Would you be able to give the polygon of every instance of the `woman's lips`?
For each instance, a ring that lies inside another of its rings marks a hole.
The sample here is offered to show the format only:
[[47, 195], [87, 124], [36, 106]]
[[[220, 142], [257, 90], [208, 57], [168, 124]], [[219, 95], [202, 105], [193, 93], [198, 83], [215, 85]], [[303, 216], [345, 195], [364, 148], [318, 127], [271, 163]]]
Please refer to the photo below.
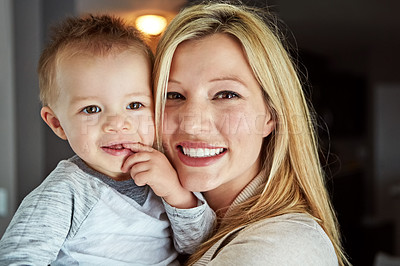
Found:
[[212, 146], [207, 144], [201, 143], [180, 143], [177, 147], [179, 159], [186, 165], [196, 167], [201, 167], [210, 165], [216, 162], [223, 157], [226, 153], [227, 149], [225, 148]]

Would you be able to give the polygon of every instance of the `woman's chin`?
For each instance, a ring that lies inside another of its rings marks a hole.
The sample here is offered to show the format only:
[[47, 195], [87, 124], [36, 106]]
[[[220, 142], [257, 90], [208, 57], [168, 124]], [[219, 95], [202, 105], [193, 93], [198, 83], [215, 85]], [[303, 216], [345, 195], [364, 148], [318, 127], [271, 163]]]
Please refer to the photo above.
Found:
[[193, 174], [189, 176], [188, 177], [179, 175], [180, 181], [183, 187], [188, 190], [194, 192], [204, 192], [209, 191], [215, 188], [216, 185], [210, 180], [208, 176], [204, 174], [200, 175], [193, 175]]

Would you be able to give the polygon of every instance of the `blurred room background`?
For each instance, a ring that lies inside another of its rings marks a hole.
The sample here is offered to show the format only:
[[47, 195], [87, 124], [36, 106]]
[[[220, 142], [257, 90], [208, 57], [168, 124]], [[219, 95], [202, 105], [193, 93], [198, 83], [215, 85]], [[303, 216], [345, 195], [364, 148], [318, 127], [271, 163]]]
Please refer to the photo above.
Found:
[[[243, 0], [247, 4], [264, 8], [268, 6], [285, 24], [285, 33], [298, 61], [311, 100], [319, 116], [321, 142], [325, 155], [321, 157], [327, 173], [327, 182], [342, 230], [345, 248], [353, 265], [375, 265], [378, 254], [400, 257], [400, 83], [400, 1], [392, 0]], [[67, 16], [88, 13], [110, 13], [122, 16], [133, 22], [139, 15], [154, 14], [164, 16], [168, 22], [179, 10], [191, 1], [179, 0], [0, 0], [0, 145], [2, 149], [0, 164], [0, 236], [2, 235], [21, 200], [47, 176], [60, 160], [71, 156], [72, 152], [67, 144], [57, 138], [41, 120], [36, 67], [41, 50], [48, 39], [49, 26]], [[149, 36], [152, 48], [156, 46], [159, 35]]]

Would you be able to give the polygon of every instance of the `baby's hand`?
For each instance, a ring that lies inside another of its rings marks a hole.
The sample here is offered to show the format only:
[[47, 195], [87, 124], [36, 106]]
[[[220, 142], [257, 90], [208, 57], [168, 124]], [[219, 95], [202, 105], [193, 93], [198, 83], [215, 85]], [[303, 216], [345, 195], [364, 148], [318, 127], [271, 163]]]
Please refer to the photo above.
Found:
[[182, 187], [179, 181], [178, 175], [164, 154], [152, 148], [152, 147], [138, 143], [134, 144], [125, 145], [125, 147], [130, 149], [135, 153], [126, 159], [122, 167], [122, 172], [130, 172], [132, 178], [138, 186], [148, 185], [151, 187], [155, 194], [161, 197], [172, 206], [179, 208], [191, 208], [197, 206], [197, 199], [191, 192]]

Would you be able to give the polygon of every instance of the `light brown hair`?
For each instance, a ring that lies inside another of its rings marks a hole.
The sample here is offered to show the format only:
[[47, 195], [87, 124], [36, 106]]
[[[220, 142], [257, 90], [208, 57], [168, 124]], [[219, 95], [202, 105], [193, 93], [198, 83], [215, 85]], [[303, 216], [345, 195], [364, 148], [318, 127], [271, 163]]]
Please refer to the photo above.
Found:
[[93, 15], [89, 14], [81, 17], [69, 17], [56, 26], [52, 28], [50, 40], [40, 56], [38, 67], [40, 94], [40, 99], [44, 107], [56, 101], [59, 90], [56, 81], [57, 65], [62, 58], [86, 53], [95, 56], [103, 56], [112, 53], [118, 53], [129, 49], [136, 52], [141, 53], [148, 58], [150, 68], [153, 64], [153, 54], [145, 41], [141, 32], [125, 23], [121, 18], [109, 15]]

